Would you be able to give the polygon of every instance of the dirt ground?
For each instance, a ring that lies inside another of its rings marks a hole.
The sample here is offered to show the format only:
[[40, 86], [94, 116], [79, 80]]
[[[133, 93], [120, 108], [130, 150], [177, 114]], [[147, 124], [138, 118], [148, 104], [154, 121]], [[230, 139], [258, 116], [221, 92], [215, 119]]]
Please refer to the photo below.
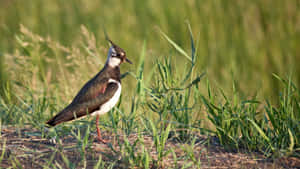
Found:
[[[38, 130], [27, 127], [20, 129], [13, 127], [2, 127], [0, 139], [0, 155], [4, 157], [0, 163], [0, 167], [5, 168], [11, 167], [18, 168], [42, 168], [50, 163], [54, 163], [58, 166], [62, 166], [64, 168], [68, 168], [65, 164], [63, 156], [67, 156], [70, 161], [76, 165], [76, 168], [80, 168], [84, 167], [89, 168], [93, 168], [101, 155], [104, 162], [115, 162], [114, 168], [128, 168], [128, 164], [124, 162], [119, 146], [116, 142], [116, 136], [115, 136], [108, 132], [103, 132], [104, 138], [109, 140], [114, 150], [114, 152], [110, 146], [99, 142], [92, 136], [89, 137], [94, 140], [90, 148], [85, 155], [86, 164], [78, 163], [83, 160], [79, 150], [78, 149], [76, 137], [68, 136], [63, 137], [60, 144], [55, 144], [49, 141], [51, 139], [41, 138]], [[274, 160], [264, 158], [263, 154], [255, 153], [231, 152], [226, 152], [223, 148], [215, 143], [208, 145], [203, 143], [207, 138], [199, 134], [193, 150], [196, 159], [200, 158], [201, 164], [201, 168], [207, 169], [218, 168], [276, 168], [300, 168], [300, 159], [292, 157], [286, 158], [281, 158]], [[166, 149], [173, 148], [177, 157], [177, 166], [174, 165], [174, 159], [172, 153], [165, 157], [163, 163], [164, 168], [180, 168], [183, 164], [192, 161], [181, 158], [186, 155], [182, 148], [186, 144], [179, 143], [169, 138], [166, 144]], [[145, 147], [152, 147], [150, 154], [153, 160], [158, 158], [153, 145], [152, 137], [145, 135], [144, 140]], [[128, 137], [128, 140], [132, 143], [138, 138], [133, 134]], [[5, 154], [2, 153], [3, 148], [5, 148]], [[193, 165], [188, 168], [197, 168]], [[153, 164], [151, 168], [156, 168]]]

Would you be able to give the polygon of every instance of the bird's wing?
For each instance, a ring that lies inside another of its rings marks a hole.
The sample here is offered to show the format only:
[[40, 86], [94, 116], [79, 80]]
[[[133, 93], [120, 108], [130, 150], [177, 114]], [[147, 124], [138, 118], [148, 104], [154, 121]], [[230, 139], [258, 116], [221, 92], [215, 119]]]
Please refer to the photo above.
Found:
[[[102, 94], [102, 91], [96, 92], [97, 94], [98, 95], [91, 93], [87, 96], [89, 97], [80, 97], [76, 99], [79, 99], [75, 103], [76, 97], [72, 103], [59, 113], [47, 122], [48, 125], [54, 126], [60, 123], [73, 120], [77, 118], [82, 117], [93, 112], [97, 110], [101, 107], [101, 105], [108, 101], [114, 95], [118, 88], [118, 84], [114, 82], [107, 83], [107, 84], [104, 92]], [[90, 92], [89, 89], [88, 92]]]
[[109, 78], [103, 78], [101, 79], [92, 79], [84, 85], [78, 93], [73, 100], [71, 104], [75, 104], [82, 103], [89, 100], [96, 98], [98, 95], [102, 93], [102, 94], [106, 92], [105, 91], [109, 81]]

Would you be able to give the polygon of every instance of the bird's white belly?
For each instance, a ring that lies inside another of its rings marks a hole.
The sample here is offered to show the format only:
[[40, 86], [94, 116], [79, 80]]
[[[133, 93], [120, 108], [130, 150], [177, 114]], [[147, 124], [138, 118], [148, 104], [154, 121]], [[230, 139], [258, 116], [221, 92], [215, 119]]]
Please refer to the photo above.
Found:
[[121, 92], [121, 86], [119, 82], [117, 82], [118, 86], [118, 88], [113, 97], [107, 102], [103, 104], [100, 108], [100, 110], [95, 111], [91, 114], [92, 116], [97, 115], [102, 115], [108, 112], [109, 111], [115, 106], [119, 99]]

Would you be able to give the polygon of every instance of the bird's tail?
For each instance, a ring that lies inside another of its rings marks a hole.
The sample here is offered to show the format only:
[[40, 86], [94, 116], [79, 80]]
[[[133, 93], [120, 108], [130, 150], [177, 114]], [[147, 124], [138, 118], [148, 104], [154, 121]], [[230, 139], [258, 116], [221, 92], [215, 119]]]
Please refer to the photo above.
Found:
[[57, 125], [63, 122], [68, 121], [68, 119], [66, 119], [66, 115], [65, 117], [64, 113], [60, 113], [58, 114], [46, 122], [46, 124], [52, 127]]
[[72, 113], [72, 109], [71, 111], [67, 106], [67, 108], [63, 110], [56, 115], [52, 118], [46, 122], [47, 125], [51, 127], [55, 126], [61, 123], [74, 120], [74, 119], [78, 118], [75, 113]]
[[52, 127], [57, 125], [58, 123], [59, 125], [58, 120], [57, 116], [56, 116], [52, 118], [46, 122], [46, 124]]

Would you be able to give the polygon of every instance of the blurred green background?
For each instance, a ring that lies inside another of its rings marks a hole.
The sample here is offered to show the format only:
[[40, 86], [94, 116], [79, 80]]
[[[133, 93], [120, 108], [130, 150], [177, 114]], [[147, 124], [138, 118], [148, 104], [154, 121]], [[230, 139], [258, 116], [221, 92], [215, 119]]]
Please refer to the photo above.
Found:
[[[171, 56], [178, 71], [184, 68], [186, 59], [174, 50], [170, 44], [162, 37], [158, 30], [162, 30], [173, 40], [190, 53], [190, 37], [187, 24], [189, 21], [197, 44], [197, 58], [196, 69], [200, 72], [207, 71], [207, 77], [215, 86], [223, 89], [229, 93], [232, 89], [232, 81], [236, 83], [237, 88], [245, 97], [257, 95], [261, 98], [273, 99], [272, 97], [279, 94], [280, 82], [273, 77], [272, 73], [285, 77], [290, 75], [298, 87], [300, 82], [300, 0], [255, 0], [247, 1], [229, 0], [225, 1], [219, 0], [176, 0], [168, 1], [153, 0], [149, 1], [133, 0], [124, 1], [110, 0], [95, 0], [91, 1], [77, 0], [70, 1], [60, 0], [43, 1], [39, 0], [26, 1], [22, 0], [0, 0], [0, 65], [1, 95], [10, 98], [13, 93], [20, 92], [18, 86], [26, 87], [30, 89], [47, 88], [46, 92], [61, 95], [70, 95], [69, 100], [83, 83], [97, 72], [104, 63], [108, 46], [105, 40], [103, 30], [104, 25], [111, 39], [125, 49], [129, 58], [137, 63], [144, 43], [146, 43], [146, 65], [145, 78], [154, 60], [167, 56]], [[131, 66], [125, 65], [123, 69], [134, 71], [138, 64]], [[88, 62], [81, 62], [83, 56], [87, 61], [97, 62], [90, 69]], [[69, 56], [73, 56], [72, 61], [77, 60], [78, 64], [69, 65]], [[70, 85], [70, 78], [81, 83]], [[44, 40], [39, 41], [37, 37], [31, 34], [40, 35]], [[56, 80], [62, 77], [66, 83]], [[55, 92], [56, 88], [62, 89]], [[83, 37], [87, 37], [86, 43]], [[40, 79], [40, 83], [34, 81]], [[48, 85], [54, 85], [53, 89]], [[79, 76], [74, 77], [72, 73]], [[80, 70], [76, 69], [80, 66]]]

